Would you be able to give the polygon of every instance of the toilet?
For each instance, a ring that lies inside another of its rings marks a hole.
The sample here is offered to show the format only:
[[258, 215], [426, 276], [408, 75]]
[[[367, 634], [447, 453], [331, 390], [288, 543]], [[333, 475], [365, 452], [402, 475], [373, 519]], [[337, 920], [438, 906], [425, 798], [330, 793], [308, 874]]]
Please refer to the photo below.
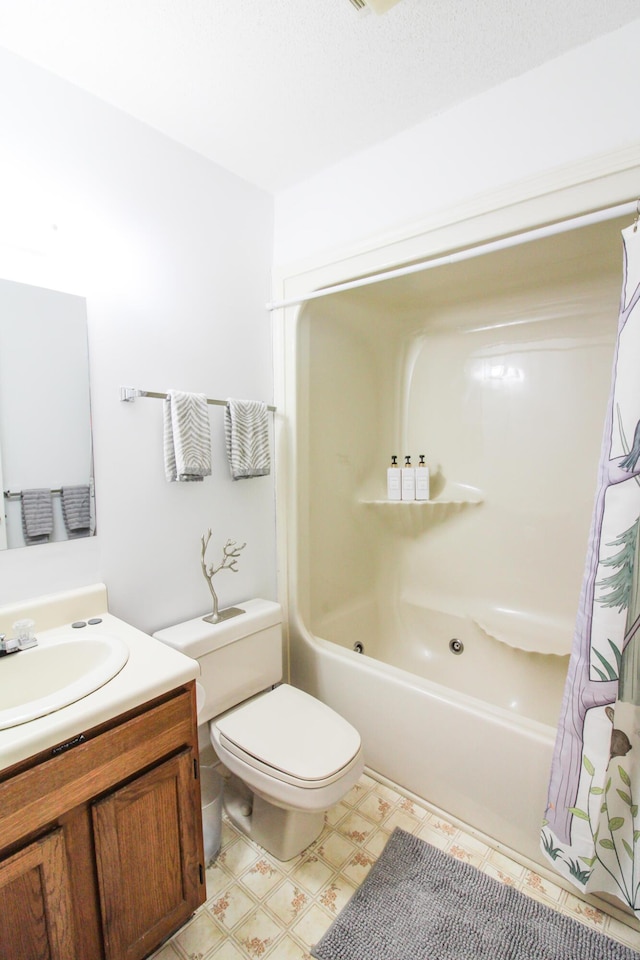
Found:
[[323, 828], [325, 811], [340, 801], [359, 780], [365, 765], [360, 735], [351, 724], [316, 698], [283, 682], [282, 610], [278, 603], [255, 598], [237, 606], [243, 613], [213, 625], [198, 618], [155, 632], [154, 637], [200, 662], [201, 675], [197, 687], [201, 746], [203, 724], [208, 724], [207, 735], [217, 755], [232, 776], [225, 788], [224, 807], [232, 823], [282, 862], [297, 855], [318, 837]]

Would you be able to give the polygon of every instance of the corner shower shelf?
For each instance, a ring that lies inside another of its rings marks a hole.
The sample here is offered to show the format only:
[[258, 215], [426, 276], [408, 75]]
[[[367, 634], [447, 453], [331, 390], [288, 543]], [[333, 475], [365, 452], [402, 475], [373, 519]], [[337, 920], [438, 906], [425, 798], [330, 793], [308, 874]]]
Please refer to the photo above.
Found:
[[368, 509], [373, 510], [400, 530], [407, 533], [416, 532], [424, 527], [440, 522], [455, 514], [484, 502], [484, 497], [482, 491], [474, 487], [451, 483], [446, 485], [442, 492], [432, 499], [421, 501], [393, 501], [385, 499], [360, 499], [359, 503]]

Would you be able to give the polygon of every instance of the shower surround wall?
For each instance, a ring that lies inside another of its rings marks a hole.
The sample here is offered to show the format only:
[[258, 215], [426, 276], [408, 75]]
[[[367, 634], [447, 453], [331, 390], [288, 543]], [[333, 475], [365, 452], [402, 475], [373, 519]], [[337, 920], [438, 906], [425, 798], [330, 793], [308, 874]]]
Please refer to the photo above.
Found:
[[[292, 661], [294, 679], [344, 713], [362, 732], [370, 767], [531, 859], [538, 860], [538, 834], [584, 562], [603, 419], [609, 389], [621, 274], [620, 222], [609, 222], [453, 265], [312, 301], [300, 309], [296, 335], [296, 414], [295, 459], [298, 483]], [[391, 454], [409, 454], [415, 463], [422, 452], [432, 470], [430, 503], [387, 503], [386, 470]], [[463, 654], [454, 657], [448, 646], [453, 638], [463, 641]]]

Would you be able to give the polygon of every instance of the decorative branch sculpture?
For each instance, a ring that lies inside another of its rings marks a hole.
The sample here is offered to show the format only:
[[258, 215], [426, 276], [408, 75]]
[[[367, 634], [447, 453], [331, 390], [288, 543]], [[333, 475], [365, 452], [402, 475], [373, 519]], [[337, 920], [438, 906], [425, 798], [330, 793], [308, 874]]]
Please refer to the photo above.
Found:
[[211, 564], [207, 566], [205, 557], [212, 533], [210, 528], [206, 534], [201, 537], [201, 565], [204, 576], [208, 583], [213, 602], [213, 611], [211, 615], [204, 618], [207, 622], [217, 623], [232, 616], [237, 615], [245, 611], [232, 607], [220, 612], [218, 597], [213, 585], [213, 577], [222, 570], [227, 569], [233, 572], [238, 572], [237, 562], [241, 552], [246, 546], [246, 542], [239, 546], [236, 541], [228, 540], [224, 546], [222, 558], [218, 565]]

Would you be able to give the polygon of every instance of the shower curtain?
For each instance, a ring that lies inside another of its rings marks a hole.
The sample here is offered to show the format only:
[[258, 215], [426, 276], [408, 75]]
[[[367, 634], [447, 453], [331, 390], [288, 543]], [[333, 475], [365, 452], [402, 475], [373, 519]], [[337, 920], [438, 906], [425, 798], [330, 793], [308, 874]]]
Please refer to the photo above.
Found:
[[557, 871], [585, 892], [614, 894], [640, 917], [640, 310], [640, 231], [637, 223], [623, 230], [623, 280], [613, 376], [599, 466], [597, 488], [584, 576], [549, 785], [548, 800], [541, 836], [542, 849]]

